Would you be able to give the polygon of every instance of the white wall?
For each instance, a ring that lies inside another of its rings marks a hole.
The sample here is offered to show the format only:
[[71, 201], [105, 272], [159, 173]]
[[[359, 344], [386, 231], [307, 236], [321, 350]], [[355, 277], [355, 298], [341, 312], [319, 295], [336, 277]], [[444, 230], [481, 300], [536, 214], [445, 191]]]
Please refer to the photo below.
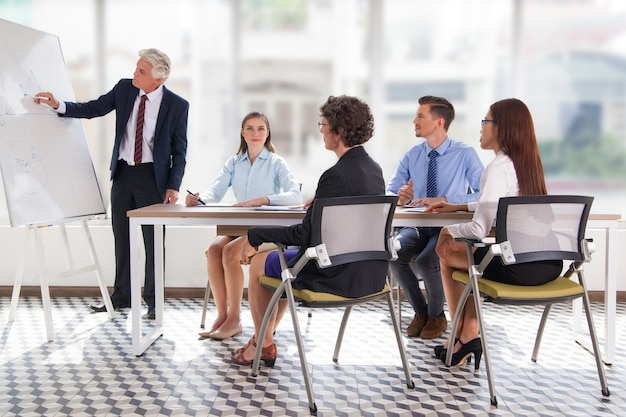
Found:
[[[168, 227], [166, 233], [166, 287], [201, 288], [206, 287], [206, 264], [204, 252], [215, 236], [215, 228], [211, 226], [205, 227]], [[13, 228], [0, 225], [0, 286], [13, 286], [18, 263], [26, 241], [27, 233], [35, 233], [25, 228]], [[88, 223], [107, 286], [112, 286], [114, 279], [114, 266], [113, 237], [109, 221], [99, 220]], [[49, 275], [66, 270], [66, 250], [59, 227], [40, 229], [44, 248], [44, 252]], [[590, 264], [586, 266], [585, 273], [590, 290], [599, 291], [604, 290], [604, 276], [605, 270], [604, 257], [605, 251], [604, 230], [590, 230], [587, 236], [593, 238], [596, 243], [597, 249]], [[69, 223], [67, 227], [71, 250], [74, 256], [75, 268], [89, 264], [90, 256], [87, 243], [79, 223]], [[620, 255], [626, 250], [626, 221], [621, 221], [618, 236], [618, 251], [617, 268], [618, 274], [617, 291], [626, 291], [626, 280], [621, 272], [626, 268], [626, 257]], [[50, 284], [57, 286], [98, 286], [94, 272], [71, 277], [53, 280]], [[34, 244], [32, 240], [28, 251], [23, 286], [38, 285]]]

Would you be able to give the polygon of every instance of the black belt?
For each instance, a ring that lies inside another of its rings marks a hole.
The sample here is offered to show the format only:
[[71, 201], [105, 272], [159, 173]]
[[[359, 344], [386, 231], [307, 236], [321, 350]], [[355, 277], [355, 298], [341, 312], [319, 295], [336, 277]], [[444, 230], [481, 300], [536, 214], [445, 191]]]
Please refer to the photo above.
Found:
[[153, 164], [153, 162], [148, 162], [144, 163], [136, 164], [133, 162], [128, 162], [125, 160], [121, 159], [117, 161], [124, 166], [131, 167], [137, 167], [144, 166], [148, 166]]

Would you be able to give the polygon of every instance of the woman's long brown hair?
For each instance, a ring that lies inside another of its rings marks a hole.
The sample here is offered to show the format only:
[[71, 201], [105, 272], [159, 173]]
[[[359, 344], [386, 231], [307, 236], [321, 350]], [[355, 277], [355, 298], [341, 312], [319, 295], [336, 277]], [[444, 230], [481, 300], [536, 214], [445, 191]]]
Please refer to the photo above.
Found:
[[498, 101], [490, 106], [491, 115], [497, 125], [497, 138], [501, 148], [512, 160], [516, 171], [520, 195], [547, 195], [543, 169], [537, 143], [532, 117], [528, 108], [522, 101], [512, 98]]

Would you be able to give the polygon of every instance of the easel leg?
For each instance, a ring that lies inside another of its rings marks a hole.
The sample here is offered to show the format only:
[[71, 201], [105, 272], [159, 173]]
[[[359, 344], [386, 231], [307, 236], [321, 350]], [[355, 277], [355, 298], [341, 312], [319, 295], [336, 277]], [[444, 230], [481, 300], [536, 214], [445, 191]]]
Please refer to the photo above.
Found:
[[[47, 340], [51, 342], [54, 338], [49, 287], [50, 280], [46, 262], [40, 227], [30, 227], [27, 232], [24, 249], [19, 260], [12, 295], [8, 320], [9, 324], [14, 321], [20, 294], [26, 263], [26, 259], [32, 238], [35, 240], [35, 256], [40, 285], [46, 329]], [[90, 248], [92, 264], [76, 269], [73, 260], [67, 231], [65, 223], [59, 225], [64, 243], [67, 256], [67, 264], [68, 270], [54, 276], [60, 278], [93, 271], [96, 273], [100, 289], [110, 319], [114, 318], [114, 311], [108, 290], [104, 283], [102, 271], [88, 225], [87, 220], [82, 220], [82, 227]]]
[[64, 244], [67, 258], [67, 270], [70, 271], [74, 270], [74, 265], [73, 258], [71, 254], [67, 229], [64, 223], [63, 223], [59, 225], [63, 239]]
[[98, 283], [102, 296], [105, 305], [107, 309], [108, 315], [110, 319], [114, 319], [114, 310], [107, 287], [104, 283], [103, 279], [103, 275], [101, 267], [89, 228], [86, 220], [82, 220], [82, 226], [89, 244], [93, 265], [97, 276]]
[[44, 312], [47, 340], [52, 342], [54, 339], [54, 332], [51, 313], [51, 305], [47, 271], [45, 258], [42, 241], [39, 228], [34, 229], [35, 235], [35, 241], [36, 255], [39, 273], [42, 301]]
[[32, 229], [29, 229], [26, 237], [23, 251], [19, 261], [12, 293], [11, 303], [9, 313], [8, 322], [11, 323], [14, 321], [16, 311], [19, 299], [24, 272], [25, 268], [26, 258], [31, 239], [32, 233]]

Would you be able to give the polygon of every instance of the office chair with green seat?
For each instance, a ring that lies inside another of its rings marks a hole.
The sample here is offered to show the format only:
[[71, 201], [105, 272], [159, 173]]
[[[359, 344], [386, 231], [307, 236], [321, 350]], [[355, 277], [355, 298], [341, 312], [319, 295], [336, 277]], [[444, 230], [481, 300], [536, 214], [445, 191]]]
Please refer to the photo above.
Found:
[[[466, 285], [455, 314], [447, 346], [452, 346], [461, 314], [470, 294], [483, 294], [487, 300], [497, 304], [520, 305], [545, 305], [536, 338], [531, 360], [536, 362], [543, 333], [552, 304], [566, 302], [582, 297], [603, 396], [610, 396], [598, 343], [583, 272], [583, 264], [591, 260], [592, 245], [584, 236], [587, 221], [593, 197], [556, 195], [506, 197], [499, 200], [496, 221], [496, 235], [494, 244], [463, 239], [456, 240], [466, 242], [469, 265], [469, 271], [455, 271], [452, 276], [454, 280]], [[560, 260], [571, 262], [562, 276], [546, 284], [533, 286], [510, 285], [490, 280], [482, 274], [491, 260], [497, 255], [505, 265], [544, 260]], [[480, 299], [476, 295], [474, 298], [492, 405], [497, 405], [497, 401]], [[489, 251], [479, 265], [475, 265], [472, 248], [488, 246]], [[452, 350], [448, 348], [445, 363], [450, 366], [452, 358]], [[575, 274], [577, 282], [571, 279]]]
[[[266, 310], [257, 340], [263, 340], [268, 326], [269, 319], [276, 304], [284, 295], [287, 299], [290, 311], [311, 413], [315, 414], [317, 410], [296, 309], [296, 299], [300, 306], [315, 308], [343, 307], [345, 309], [334, 350], [333, 361], [337, 362], [346, 325], [353, 306], [386, 297], [389, 312], [405, 374], [407, 387], [414, 388], [408, 363], [388, 281], [381, 291], [358, 298], [351, 298], [330, 294], [292, 288], [292, 282], [307, 262], [315, 260], [319, 268], [324, 268], [369, 260], [391, 261], [397, 257], [391, 231], [391, 225], [397, 200], [397, 196], [363, 196], [316, 199], [312, 208], [311, 245], [297, 262], [293, 268], [288, 268], [284, 253], [284, 246], [278, 244], [283, 279], [261, 276], [261, 285], [275, 291]], [[262, 344], [258, 342], [252, 367], [252, 375], [257, 376], [262, 348]], [[359, 283], [359, 276], [346, 276], [345, 279], [353, 281], [355, 288]]]

